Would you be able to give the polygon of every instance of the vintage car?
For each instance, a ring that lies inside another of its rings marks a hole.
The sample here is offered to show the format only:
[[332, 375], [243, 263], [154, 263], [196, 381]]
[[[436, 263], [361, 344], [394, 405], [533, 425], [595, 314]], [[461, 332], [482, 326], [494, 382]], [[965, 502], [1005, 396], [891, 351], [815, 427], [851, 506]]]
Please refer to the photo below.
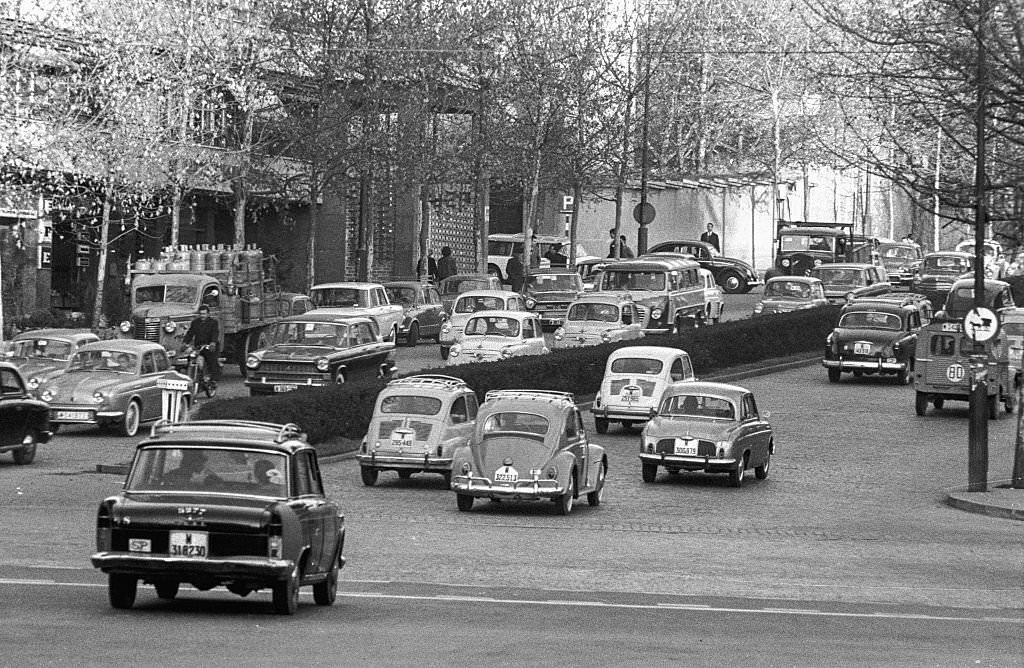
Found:
[[452, 458], [455, 448], [468, 444], [475, 425], [478, 407], [476, 394], [462, 379], [440, 375], [414, 375], [393, 380], [379, 393], [369, 427], [357, 455], [363, 483], [369, 487], [376, 483], [380, 470], [395, 470], [400, 479], [407, 479], [415, 472], [439, 473], [443, 476], [446, 489], [450, 483]]
[[648, 249], [648, 253], [667, 252], [685, 253], [693, 256], [701, 267], [711, 272], [716, 282], [727, 293], [746, 293], [763, 282], [753, 267], [748, 263], [737, 258], [723, 256], [713, 245], [707, 242], [691, 240], [661, 242]]
[[554, 331], [552, 349], [562, 349], [644, 338], [640, 314], [636, 306], [627, 295], [618, 295], [614, 293], [595, 293], [583, 295], [570, 305], [563, 325]]
[[478, 312], [485, 311], [499, 311], [506, 310], [510, 311], [527, 312], [527, 303], [524, 297], [518, 293], [506, 290], [471, 290], [457, 296], [456, 300], [451, 309], [449, 319], [442, 327], [439, 337], [440, 353], [443, 360], [447, 360], [452, 346], [461, 340], [466, 324], [470, 318]]
[[829, 302], [825, 295], [823, 286], [820, 279], [811, 277], [797, 276], [775, 276], [766, 282], [761, 300], [753, 306], [753, 316], [789, 312], [827, 305]]
[[[973, 277], [959, 279], [952, 284], [943, 303], [941, 312], [937, 314], [938, 318], [949, 320], [962, 320], [974, 306], [975, 285]], [[1004, 309], [1015, 307], [1015, 301], [1011, 287], [1007, 282], [994, 279], [984, 279], [984, 302], [986, 306], [997, 313]]]
[[337, 505], [325, 495], [316, 453], [295, 424], [281, 425], [262, 422], [205, 420], [176, 424], [158, 422], [137, 449], [121, 493], [101, 501], [97, 514], [96, 551], [91, 558], [92, 565], [108, 575], [109, 602], [113, 608], [128, 609], [136, 602], [138, 582], [153, 585], [159, 599], [173, 600], [184, 582], [203, 592], [219, 585], [242, 597], [263, 588], [271, 588], [273, 609], [280, 614], [293, 614], [298, 606], [300, 586], [312, 585], [315, 604], [329, 606], [335, 602], [339, 569], [344, 565], [345, 520]]
[[724, 290], [717, 284], [713, 275], [710, 271], [702, 268], [698, 273], [704, 288], [704, 297], [705, 311], [702, 319], [704, 323], [711, 324], [716, 324], [720, 322], [725, 308], [724, 300], [723, 296]]
[[589, 292], [594, 290], [597, 281], [603, 268], [608, 264], [617, 260], [611, 258], [589, 257], [585, 259], [577, 262], [576, 269], [582, 280], [584, 292]]
[[[507, 272], [507, 264], [516, 252], [525, 252], [524, 235], [520, 233], [496, 233], [488, 235], [488, 273], [505, 283], [509, 282]], [[560, 247], [568, 260], [569, 239], [563, 236], [549, 235], [535, 235], [532, 239], [532, 254], [538, 259], [538, 263], [541, 268], [551, 268], [551, 263], [545, 256], [553, 247]], [[575, 257], [577, 265], [581, 262], [592, 259], [596, 256], [589, 255], [582, 244], [577, 243]]]
[[667, 333], [702, 326], [707, 313], [704, 282], [700, 275], [700, 265], [688, 255], [667, 252], [647, 255], [607, 264], [603, 270], [596, 288], [596, 292], [630, 295], [641, 312], [645, 333]]
[[843, 262], [881, 264], [877, 251], [878, 240], [872, 237], [853, 233], [853, 223], [827, 223], [801, 222], [778, 220], [777, 224], [774, 266], [766, 271], [766, 280], [779, 275], [807, 276], [814, 267], [824, 264]]
[[654, 346], [630, 346], [617, 349], [608, 358], [600, 388], [593, 401], [591, 411], [594, 417], [596, 429], [599, 434], [606, 434], [610, 421], [619, 421], [625, 429], [631, 429], [634, 424], [649, 420], [659, 405], [662, 393], [669, 384], [681, 381], [695, 381], [693, 367], [688, 353], [678, 348]]
[[40, 329], [21, 333], [14, 337], [9, 351], [4, 355], [4, 359], [16, 366], [30, 391], [35, 391], [43, 380], [63, 372], [74, 353], [86, 344], [98, 341], [100, 337], [88, 329]]
[[477, 497], [495, 500], [553, 500], [559, 514], [566, 515], [571, 512], [575, 499], [585, 494], [590, 506], [598, 506], [602, 502], [608, 463], [604, 448], [589, 441], [580, 412], [571, 393], [536, 390], [494, 390], [488, 392], [480, 409], [470, 445], [457, 448], [453, 458], [451, 487], [456, 495], [457, 506], [460, 511], [469, 511]]
[[379, 330], [386, 340], [396, 343], [404, 316], [404, 307], [390, 302], [387, 291], [383, 285], [377, 283], [342, 282], [314, 285], [310, 291], [310, 297], [316, 309], [330, 308], [335, 315], [368, 316], [375, 320]]
[[649, 483], [656, 481], [658, 468], [663, 467], [674, 475], [684, 471], [698, 471], [708, 473], [728, 473], [730, 486], [741, 487], [747, 469], [753, 468], [757, 479], [766, 479], [775, 447], [772, 427], [767, 421], [768, 413], [760, 414], [751, 391], [735, 385], [707, 382], [672, 383], [665, 391], [656, 414], [645, 427], [641, 435], [640, 456], [643, 481]]
[[915, 274], [919, 268], [923, 259], [923, 252], [918, 244], [910, 242], [881, 242], [878, 246], [878, 251], [882, 264], [886, 270], [890, 281], [894, 287], [910, 288]]
[[966, 274], [973, 274], [974, 266], [974, 256], [966, 253], [953, 251], [941, 251], [927, 254], [922, 261], [918, 271], [914, 276], [911, 282], [911, 292], [923, 294], [930, 299], [935, 310], [942, 308], [947, 294], [955, 281]]
[[438, 290], [441, 296], [446, 312], [451, 316], [454, 303], [459, 294], [472, 290], [504, 290], [505, 288], [501, 281], [497, 276], [481, 274], [457, 274], [441, 280], [438, 285]]
[[856, 301], [877, 301], [894, 303], [900, 305], [910, 305], [918, 309], [920, 316], [922, 326], [927, 325], [932, 319], [934, 315], [933, 307], [931, 302], [925, 295], [911, 292], [895, 292], [880, 295], [876, 295], [855, 300]]
[[366, 316], [340, 315], [330, 308], [319, 308], [302, 315], [289, 317], [269, 327], [260, 335], [259, 348], [247, 356], [245, 382], [252, 396], [292, 391], [302, 387], [319, 387], [364, 378], [387, 378], [395, 372], [394, 343], [381, 340], [376, 321]]
[[[1009, 273], [1008, 263], [1002, 246], [999, 242], [992, 239], [986, 239], [983, 244], [983, 265], [986, 278], [997, 279], [1004, 279]], [[966, 253], [976, 257], [974, 238], [958, 242], [954, 250]]]
[[420, 338], [439, 339], [441, 328], [448, 316], [437, 288], [430, 284], [417, 281], [392, 281], [384, 284], [391, 303], [400, 305], [404, 310], [404, 316], [397, 335], [411, 347], [416, 345]]
[[539, 319], [529, 312], [511, 311], [484, 311], [476, 313], [467, 322], [465, 330], [460, 341], [452, 346], [447, 361], [448, 366], [481, 361], [492, 361], [527, 355], [545, 354], [549, 352], [541, 328]]
[[30, 464], [35, 458], [37, 446], [49, 442], [52, 436], [49, 423], [49, 408], [46, 403], [32, 397], [21, 375], [16, 367], [6, 362], [0, 362], [0, 453], [11, 452], [15, 463], [19, 465]]
[[529, 275], [523, 293], [526, 300], [526, 307], [540, 317], [542, 326], [554, 328], [562, 324], [570, 303], [584, 292], [583, 281], [577, 272], [563, 268], [532, 270]]
[[920, 309], [913, 300], [902, 301], [860, 298], [843, 307], [836, 326], [826, 339], [822, 364], [827, 370], [829, 382], [838, 383], [843, 372], [851, 372], [856, 376], [876, 374], [894, 376], [898, 384], [908, 384], [913, 370], [918, 334], [922, 321]]
[[[162, 415], [162, 384], [175, 380], [191, 383], [189, 377], [174, 371], [163, 345], [149, 341], [130, 339], [114, 339], [85, 344], [72, 358], [65, 372], [42, 382], [37, 389], [37, 396], [49, 404], [52, 425], [69, 424], [93, 424], [102, 427], [116, 426], [123, 436], [135, 436], [141, 423], [159, 419]], [[193, 398], [188, 392], [181, 403], [181, 417], [187, 414]]]
[[810, 276], [821, 280], [826, 297], [830, 303], [837, 304], [847, 303], [855, 298], [882, 294], [892, 292], [892, 287], [884, 268], [878, 265], [863, 263], [833, 263], [816, 266], [810, 272]]

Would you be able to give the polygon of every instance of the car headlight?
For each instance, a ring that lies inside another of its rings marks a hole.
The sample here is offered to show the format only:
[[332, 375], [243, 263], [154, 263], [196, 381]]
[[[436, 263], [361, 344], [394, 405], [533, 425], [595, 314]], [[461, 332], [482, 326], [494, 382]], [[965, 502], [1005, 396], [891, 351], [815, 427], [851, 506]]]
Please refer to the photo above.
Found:
[[119, 326], [120, 331], [126, 333], [131, 330], [132, 326], [130, 321], [125, 320], [120, 323]]
[[93, 401], [97, 403], [101, 403], [104, 401], [105, 397], [104, 393], [100, 391], [97, 391], [92, 394]]
[[40, 384], [40, 380], [36, 377], [33, 377], [28, 380], [27, 385], [28, 389], [33, 390], [38, 388]]
[[758, 314], [762, 312], [764, 308], [764, 304], [762, 302], [758, 302], [753, 308], [753, 312], [754, 314]]
[[814, 266], [819, 266], [822, 264], [822, 260], [820, 259], [815, 259], [814, 262]]
[[511, 357], [513, 354], [512, 350], [510, 348], [506, 347], [501, 350], [501, 356], [506, 359]]
[[601, 338], [602, 342], [607, 343], [611, 341], [611, 337], [609, 333], [609, 332], [606, 331], [601, 334]]
[[329, 361], [325, 358], [318, 358], [315, 363], [316, 369], [321, 372], [327, 372], [329, 369]]
[[850, 292], [845, 295], [845, 300], [847, 304], [851, 303], [853, 302], [855, 297], [854, 293]]
[[782, 267], [787, 268], [789, 267], [791, 263], [789, 259], [783, 259], [780, 263]]
[[257, 369], [260, 363], [260, 359], [257, 356], [253, 355], [248, 355], [246, 362], [246, 367], [250, 369]]
[[553, 334], [554, 340], [559, 341], [563, 339], [565, 335], [565, 331], [563, 327], [558, 327]]
[[533, 309], [537, 304], [536, 300], [532, 298], [526, 298], [525, 303], [528, 309]]
[[461, 470], [464, 474], [468, 474], [472, 472], [472, 468], [471, 464], [467, 461], [468, 462], [463, 462], [461, 466]]
[[451, 333], [452, 329], [452, 326], [450, 322], [446, 322], [442, 325], [441, 330], [441, 332], [445, 334]]
[[718, 455], [719, 458], [724, 458], [729, 452], [731, 448], [732, 444], [730, 441], [720, 441], [716, 443]]
[[548, 467], [546, 475], [550, 479], [558, 479], [558, 469], [556, 465], [552, 465]]
[[657, 320], [662, 317], [663, 312], [661, 308], [654, 308], [651, 312], [651, 320]]
[[449, 357], [458, 357], [461, 353], [461, 345], [457, 344], [451, 347], [449, 351]]
[[49, 402], [53, 399], [53, 392], [47, 389], [42, 392], [40, 396], [42, 400]]

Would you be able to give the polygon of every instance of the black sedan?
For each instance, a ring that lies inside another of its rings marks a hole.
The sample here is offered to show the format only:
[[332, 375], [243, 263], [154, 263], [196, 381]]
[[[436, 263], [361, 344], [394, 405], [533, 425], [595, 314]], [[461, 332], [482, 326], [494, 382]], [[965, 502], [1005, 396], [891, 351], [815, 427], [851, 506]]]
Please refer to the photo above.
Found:
[[649, 249], [649, 253], [668, 252], [691, 254], [703, 268], [711, 271], [717, 284], [727, 293], [747, 293], [754, 287], [763, 283], [758, 274], [750, 264], [737, 258], [723, 256], [708, 242], [688, 240], [661, 242]]
[[35, 458], [37, 445], [47, 443], [52, 436], [49, 424], [49, 405], [30, 396], [21, 374], [12, 364], [0, 362], [0, 453], [12, 452], [15, 463], [21, 465], [30, 464]]

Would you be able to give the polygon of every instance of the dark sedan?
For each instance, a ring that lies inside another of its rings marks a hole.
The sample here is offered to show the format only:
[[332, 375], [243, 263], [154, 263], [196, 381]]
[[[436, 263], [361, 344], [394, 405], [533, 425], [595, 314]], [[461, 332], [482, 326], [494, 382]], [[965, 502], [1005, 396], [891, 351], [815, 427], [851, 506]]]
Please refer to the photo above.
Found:
[[819, 265], [813, 268], [809, 275], [820, 280], [823, 285], [826, 298], [832, 304], [844, 304], [856, 298], [885, 294], [892, 291], [892, 286], [883, 267], [877, 265], [864, 263], [832, 263]]
[[649, 249], [648, 253], [665, 252], [682, 253], [692, 255], [702, 267], [712, 272], [716, 282], [727, 293], [745, 293], [763, 282], [750, 264], [737, 258], [723, 256], [708, 242], [688, 240], [662, 242]]
[[24, 381], [17, 369], [11, 364], [0, 362], [0, 453], [11, 452], [17, 465], [29, 464], [34, 460], [38, 444], [48, 442], [52, 435], [49, 425], [49, 405], [30, 396]]
[[923, 294], [931, 300], [934, 310], [941, 309], [949, 290], [957, 279], [966, 274], [974, 271], [974, 255], [956, 251], [940, 251], [926, 255], [911, 282], [911, 291]]
[[864, 299], [857, 300], [843, 308], [836, 327], [826, 340], [823, 363], [826, 368], [830, 382], [839, 382], [842, 373], [851, 372], [856, 376], [867, 374], [894, 375], [898, 384], [907, 384], [911, 376], [918, 335], [922, 322], [920, 309], [912, 299], [902, 303], [891, 300], [878, 300]]
[[398, 336], [410, 346], [415, 346], [421, 337], [439, 338], [441, 327], [448, 317], [440, 293], [432, 284], [415, 281], [394, 281], [383, 284], [392, 304], [402, 305], [404, 312], [403, 320], [399, 327]]

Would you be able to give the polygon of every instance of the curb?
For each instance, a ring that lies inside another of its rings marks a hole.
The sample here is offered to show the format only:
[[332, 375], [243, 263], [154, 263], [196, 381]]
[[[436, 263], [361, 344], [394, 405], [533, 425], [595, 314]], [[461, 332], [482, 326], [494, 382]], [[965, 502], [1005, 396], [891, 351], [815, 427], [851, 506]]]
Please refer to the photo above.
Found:
[[[1006, 519], [1024, 521], [1024, 503], [1019, 507], [994, 503], [990, 502], [993, 497], [993, 492], [968, 492], [966, 487], [959, 487], [947, 492], [946, 501], [947, 505], [968, 512]], [[1007, 479], [1003, 480], [991, 481], [986, 485], [991, 490], [993, 486], [1008, 485], [1011, 481]], [[1021, 491], [1021, 498], [1024, 502], [1024, 491]]]

